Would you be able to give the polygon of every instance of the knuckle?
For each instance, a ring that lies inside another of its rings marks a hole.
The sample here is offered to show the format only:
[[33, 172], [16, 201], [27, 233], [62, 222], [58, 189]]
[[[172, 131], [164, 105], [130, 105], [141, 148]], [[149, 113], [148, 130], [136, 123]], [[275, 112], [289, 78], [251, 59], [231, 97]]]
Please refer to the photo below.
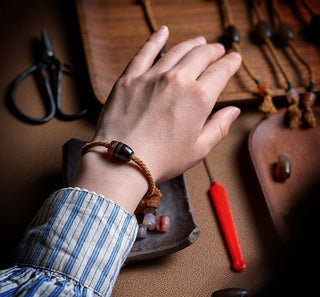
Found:
[[207, 99], [208, 97], [208, 90], [206, 86], [202, 85], [198, 85], [196, 89], [196, 94], [199, 98], [203, 99]]
[[128, 75], [124, 75], [120, 77], [117, 82], [118, 87], [125, 89], [126, 89], [130, 86], [132, 82], [132, 78]]
[[172, 51], [174, 53], [179, 55], [185, 53], [187, 51], [188, 51], [195, 45], [193, 40], [189, 40], [187, 41], [181, 42], [181, 43], [172, 47], [170, 51]]
[[166, 86], [168, 84], [181, 85], [183, 83], [183, 79], [181, 73], [179, 71], [171, 69], [163, 74], [162, 79], [162, 80]]
[[203, 85], [198, 84], [195, 88], [193, 94], [194, 99], [198, 100], [197, 101], [198, 107], [199, 105], [199, 103], [202, 107], [206, 107], [209, 101], [210, 101], [208, 89]]

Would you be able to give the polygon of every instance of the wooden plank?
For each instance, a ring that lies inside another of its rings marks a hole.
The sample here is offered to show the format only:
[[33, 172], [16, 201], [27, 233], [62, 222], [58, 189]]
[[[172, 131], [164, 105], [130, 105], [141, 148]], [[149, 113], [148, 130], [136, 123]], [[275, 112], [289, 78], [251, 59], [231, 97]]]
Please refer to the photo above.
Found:
[[[77, 9], [83, 42], [91, 81], [96, 98], [102, 103], [104, 103], [114, 83], [130, 59], [148, 37], [150, 32], [142, 7], [137, 1], [129, 0], [77, 0]], [[200, 0], [153, 0], [151, 3], [154, 14], [158, 24], [167, 24], [170, 30], [170, 35], [167, 48], [186, 39], [201, 35], [205, 36], [209, 42], [218, 42], [223, 30], [223, 19], [218, 1]], [[246, 1], [230, 0], [232, 14], [241, 36], [241, 48], [245, 58], [258, 78], [267, 81], [274, 92], [275, 97], [282, 99], [285, 94], [286, 83], [268, 50], [265, 46], [259, 47], [251, 41], [252, 24], [251, 17]], [[286, 21], [292, 26], [295, 34], [294, 44], [312, 67], [315, 75], [315, 92], [320, 90], [320, 66], [319, 44], [312, 43], [306, 39], [304, 32], [305, 22], [309, 22], [310, 18], [305, 9], [299, 8], [300, 15], [288, 4], [279, 4]], [[260, 100], [256, 95], [256, 86], [242, 67], [239, 71], [230, 81], [218, 100], [218, 104], [229, 103], [237, 103]], [[308, 73], [305, 68], [289, 51], [285, 52], [278, 49], [279, 56], [295, 87], [302, 93], [308, 84]], [[310, 1], [315, 7], [320, 9], [320, 2]], [[263, 8], [263, 13], [267, 18], [267, 10]]]

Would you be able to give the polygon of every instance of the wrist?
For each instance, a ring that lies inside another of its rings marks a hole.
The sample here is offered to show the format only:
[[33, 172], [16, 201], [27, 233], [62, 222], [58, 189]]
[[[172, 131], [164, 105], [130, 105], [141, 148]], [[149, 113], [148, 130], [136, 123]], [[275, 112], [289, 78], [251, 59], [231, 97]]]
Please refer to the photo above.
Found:
[[124, 208], [131, 213], [133, 213], [142, 197], [144, 196], [148, 189], [148, 183], [145, 177], [139, 168], [133, 163], [124, 163], [115, 161], [111, 158], [108, 158], [105, 153], [107, 149], [99, 147], [95, 147], [83, 156], [80, 161], [74, 177], [71, 186], [82, 188], [101, 194], [105, 197], [112, 200]]

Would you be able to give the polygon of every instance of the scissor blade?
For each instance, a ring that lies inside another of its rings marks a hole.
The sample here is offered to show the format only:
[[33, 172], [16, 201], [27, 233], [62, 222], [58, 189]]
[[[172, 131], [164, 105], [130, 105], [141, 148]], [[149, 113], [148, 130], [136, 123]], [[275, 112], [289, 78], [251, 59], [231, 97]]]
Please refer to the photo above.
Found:
[[54, 56], [54, 53], [52, 44], [47, 31], [45, 28], [42, 32], [43, 51], [44, 56], [50, 57]]

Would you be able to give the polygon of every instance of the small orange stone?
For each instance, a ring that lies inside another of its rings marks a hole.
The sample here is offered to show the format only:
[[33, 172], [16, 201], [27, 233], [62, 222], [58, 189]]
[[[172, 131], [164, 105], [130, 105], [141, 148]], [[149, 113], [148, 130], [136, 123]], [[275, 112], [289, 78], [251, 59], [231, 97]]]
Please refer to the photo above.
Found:
[[258, 95], [262, 97], [265, 95], [265, 90], [269, 87], [266, 81], [262, 81], [258, 83], [257, 86], [258, 91]]

